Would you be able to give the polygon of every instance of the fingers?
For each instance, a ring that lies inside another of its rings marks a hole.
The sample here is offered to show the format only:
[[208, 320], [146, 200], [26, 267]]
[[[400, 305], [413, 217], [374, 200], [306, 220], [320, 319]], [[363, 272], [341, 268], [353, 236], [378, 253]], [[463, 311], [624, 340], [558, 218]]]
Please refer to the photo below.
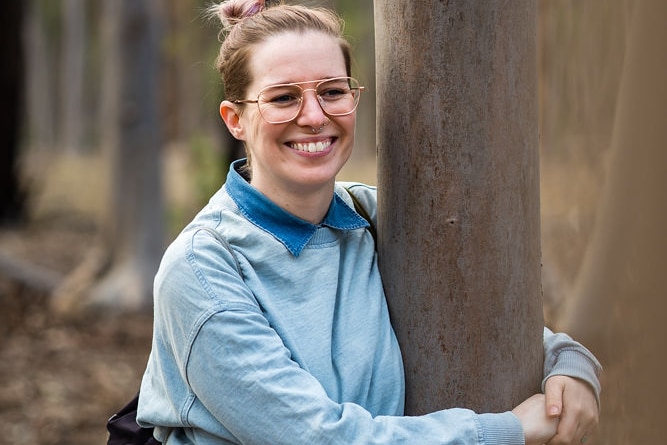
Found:
[[551, 395], [545, 394], [548, 413], [551, 405], [560, 405], [560, 420], [556, 435], [546, 444], [551, 445], [577, 445], [586, 442], [597, 427], [599, 416], [597, 401], [593, 392], [584, 382], [569, 377], [565, 377], [546, 383], [545, 392], [549, 391]]
[[561, 417], [558, 426], [556, 435], [548, 442], [548, 445], [574, 445], [578, 444], [580, 439], [585, 435], [585, 433], [578, 421], [577, 417], [571, 414], [566, 410]]
[[563, 394], [565, 386], [565, 377], [559, 376], [555, 376], [548, 379], [545, 386], [546, 408], [546, 414], [550, 417], [557, 417], [561, 415], [563, 408]]
[[591, 411], [582, 406], [570, 409], [570, 405], [566, 405], [560, 418], [556, 434], [546, 445], [576, 445], [585, 443], [591, 437], [597, 426], [597, 416], [591, 414]]
[[526, 445], [544, 444], [557, 433], [558, 419], [546, 416], [544, 410], [545, 396], [541, 394], [537, 394], [527, 399], [512, 410], [521, 423], [524, 433], [525, 441]]

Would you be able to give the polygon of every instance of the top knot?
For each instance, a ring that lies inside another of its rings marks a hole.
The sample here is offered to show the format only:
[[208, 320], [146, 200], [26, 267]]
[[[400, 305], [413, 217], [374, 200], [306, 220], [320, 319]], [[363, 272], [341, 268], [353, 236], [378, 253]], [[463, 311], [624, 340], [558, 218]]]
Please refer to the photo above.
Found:
[[272, 1], [268, 0], [227, 0], [217, 4], [213, 4], [208, 10], [210, 16], [218, 18], [221, 22], [225, 31], [229, 31], [238, 23], [247, 18], [255, 15], [271, 6]]

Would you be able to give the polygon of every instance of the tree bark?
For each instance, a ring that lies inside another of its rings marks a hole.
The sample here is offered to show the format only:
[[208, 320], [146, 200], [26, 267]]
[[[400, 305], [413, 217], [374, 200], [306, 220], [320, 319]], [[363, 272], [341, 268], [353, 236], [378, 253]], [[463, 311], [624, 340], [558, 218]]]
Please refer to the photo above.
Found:
[[667, 113], [667, 54], [664, 49], [667, 33], [667, 3], [659, 0], [643, 0], [636, 3], [629, 33], [612, 140], [608, 179], [596, 218], [596, 224], [575, 290], [575, 294], [564, 321], [565, 328], [591, 347], [605, 365], [607, 385], [602, 395], [603, 414], [598, 444], [663, 443], [662, 407], [667, 397], [664, 368], [667, 363], [666, 343], [667, 327], [664, 318], [667, 311], [665, 268], [667, 213], [664, 196], [667, 179], [667, 151], [664, 146], [667, 135], [665, 120]]
[[542, 341], [543, 322], [540, 285], [539, 180], [536, 80], [536, 7], [533, 1], [375, 1], [377, 101], [379, 246], [380, 264], [393, 323], [404, 355], [406, 378], [406, 414], [413, 415], [455, 406], [490, 412], [508, 409], [539, 390], [543, 362]]

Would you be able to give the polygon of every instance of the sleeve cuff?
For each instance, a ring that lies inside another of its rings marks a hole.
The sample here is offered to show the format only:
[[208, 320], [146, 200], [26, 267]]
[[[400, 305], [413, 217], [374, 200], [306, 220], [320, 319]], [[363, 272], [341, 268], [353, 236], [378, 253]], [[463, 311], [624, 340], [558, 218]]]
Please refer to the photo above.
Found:
[[599, 379], [599, 375], [601, 371], [601, 367], [595, 358], [586, 354], [583, 354], [578, 350], [565, 349], [558, 354], [558, 358], [549, 372], [544, 378], [542, 382], [542, 391], [544, 391], [547, 379], [556, 375], [563, 375], [579, 379], [589, 384], [593, 390], [599, 406], [600, 406], [600, 401], [601, 385]]
[[482, 433], [485, 445], [524, 445], [524, 434], [523, 429], [519, 420], [514, 414], [508, 411], [504, 413], [491, 414], [489, 413], [477, 415], [481, 426]]

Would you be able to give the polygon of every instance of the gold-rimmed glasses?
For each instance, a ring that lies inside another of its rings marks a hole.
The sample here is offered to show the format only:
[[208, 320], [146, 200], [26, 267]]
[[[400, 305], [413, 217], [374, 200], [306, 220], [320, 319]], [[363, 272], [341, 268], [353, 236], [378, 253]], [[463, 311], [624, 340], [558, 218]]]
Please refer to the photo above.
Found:
[[[272, 85], [262, 88], [256, 99], [234, 100], [235, 104], [257, 103], [260, 114], [265, 121], [272, 124], [279, 124], [292, 121], [298, 116], [303, 106], [303, 95], [308, 91], [314, 91], [324, 113], [329, 116], [342, 116], [351, 114], [357, 109], [361, 93], [364, 89], [355, 78], [348, 77], [333, 78], [311, 81]], [[303, 88], [302, 85], [315, 83], [314, 88]]]

